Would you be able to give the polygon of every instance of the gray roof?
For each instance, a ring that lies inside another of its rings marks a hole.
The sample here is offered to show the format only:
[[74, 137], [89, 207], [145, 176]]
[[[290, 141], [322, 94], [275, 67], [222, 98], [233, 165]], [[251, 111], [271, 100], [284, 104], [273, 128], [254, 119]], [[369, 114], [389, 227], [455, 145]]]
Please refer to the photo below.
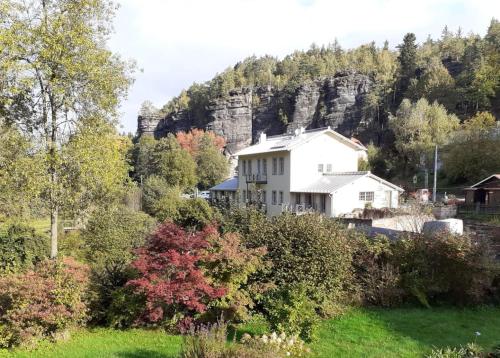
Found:
[[344, 186], [354, 181], [363, 177], [368, 177], [401, 192], [405, 190], [374, 175], [368, 171], [360, 171], [358, 172], [348, 172], [325, 174], [317, 180], [303, 187], [293, 188], [290, 192], [315, 193], [332, 193]]
[[238, 177], [233, 177], [209, 189], [209, 190], [214, 191], [236, 191], [238, 188]]
[[366, 148], [358, 141], [354, 141], [334, 131], [329, 127], [310, 130], [300, 131], [296, 134], [288, 134], [268, 137], [263, 141], [245, 148], [235, 153], [236, 156], [240, 156], [283, 151], [288, 151], [313, 139], [326, 133], [340, 141], [350, 146], [359, 151], [366, 151]]

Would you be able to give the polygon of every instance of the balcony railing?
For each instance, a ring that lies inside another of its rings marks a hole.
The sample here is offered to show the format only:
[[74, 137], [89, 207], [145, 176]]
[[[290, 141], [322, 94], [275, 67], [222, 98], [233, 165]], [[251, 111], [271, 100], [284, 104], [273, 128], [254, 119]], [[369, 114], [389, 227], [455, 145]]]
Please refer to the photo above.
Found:
[[266, 184], [267, 182], [267, 174], [264, 174], [258, 173], [256, 174], [250, 174], [246, 175], [246, 183], [251, 183]]
[[315, 204], [311, 204], [313, 205], [307, 204], [302, 203], [300, 204], [282, 204], [282, 211], [285, 212], [290, 212], [299, 215], [307, 213], [317, 212], [324, 213], [326, 209], [322, 208]]

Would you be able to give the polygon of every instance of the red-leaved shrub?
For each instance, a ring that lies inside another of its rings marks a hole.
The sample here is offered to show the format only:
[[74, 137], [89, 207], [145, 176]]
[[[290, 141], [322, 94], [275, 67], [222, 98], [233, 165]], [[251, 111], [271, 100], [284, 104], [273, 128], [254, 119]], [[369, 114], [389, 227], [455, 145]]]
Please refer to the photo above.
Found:
[[33, 345], [40, 339], [44, 337], [53, 337], [70, 326], [85, 322], [87, 310], [84, 298], [88, 283], [89, 270], [87, 266], [77, 262], [70, 257], [57, 261], [46, 260], [37, 265], [34, 270], [24, 273], [0, 277], [0, 347], [9, 347], [21, 345]]
[[203, 261], [210, 260], [207, 249], [210, 245], [208, 240], [211, 235], [217, 235], [216, 229], [212, 226], [207, 226], [204, 230], [196, 232], [188, 232], [173, 223], [167, 222], [158, 227], [154, 234], [149, 238], [145, 246], [137, 251], [138, 257], [132, 264], [139, 274], [138, 278], [128, 281], [127, 285], [134, 288], [135, 293], [143, 295], [145, 299], [145, 309], [140, 318], [141, 323], [163, 324], [169, 325], [174, 324], [178, 326], [194, 314], [204, 312], [209, 302], [225, 294], [226, 288], [213, 286], [204, 274], [200, 266]]

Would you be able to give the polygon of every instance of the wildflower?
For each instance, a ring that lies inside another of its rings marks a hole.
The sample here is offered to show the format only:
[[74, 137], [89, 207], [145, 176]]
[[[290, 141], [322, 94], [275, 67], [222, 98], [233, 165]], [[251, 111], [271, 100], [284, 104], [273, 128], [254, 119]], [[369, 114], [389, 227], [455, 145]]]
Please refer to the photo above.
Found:
[[294, 339], [292, 338], [290, 339], [289, 339], [287, 343], [289, 347], [290, 346], [293, 346], [294, 344]]
[[287, 339], [286, 338], [286, 336], [285, 332], [283, 332], [278, 336], [283, 340]]
[[261, 339], [263, 343], [268, 343], [268, 339], [267, 335], [263, 335]]
[[271, 337], [272, 340], [276, 340], [277, 336], [278, 335], [274, 332], [272, 332]]
[[480, 336], [482, 334], [478, 331], [476, 331], [475, 334], [476, 336]]
[[286, 352], [286, 356], [290, 356], [291, 355], [290, 352]]

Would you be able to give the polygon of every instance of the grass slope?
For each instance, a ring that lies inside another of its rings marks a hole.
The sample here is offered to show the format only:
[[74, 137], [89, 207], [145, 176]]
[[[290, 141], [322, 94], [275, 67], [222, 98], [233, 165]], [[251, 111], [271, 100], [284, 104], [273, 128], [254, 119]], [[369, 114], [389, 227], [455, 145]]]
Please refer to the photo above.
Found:
[[[389, 309], [365, 309], [353, 310], [339, 319], [324, 320], [319, 332], [320, 340], [310, 345], [317, 357], [422, 357], [434, 347], [458, 346], [475, 341], [488, 350], [500, 343], [500, 308], [461, 309], [453, 308], [425, 309], [411, 308]], [[177, 336], [170, 336], [158, 331], [136, 330], [121, 331], [109, 329], [86, 330], [74, 333], [70, 341], [53, 344], [45, 343], [38, 350], [30, 352], [19, 350], [12, 352], [0, 350], [0, 358], [55, 357], [110, 357], [139, 358], [176, 357], [180, 349], [182, 339]], [[238, 334], [249, 332], [255, 334], [267, 333], [265, 324], [255, 323], [240, 327]], [[479, 337], [475, 337], [476, 330], [482, 333]]]

